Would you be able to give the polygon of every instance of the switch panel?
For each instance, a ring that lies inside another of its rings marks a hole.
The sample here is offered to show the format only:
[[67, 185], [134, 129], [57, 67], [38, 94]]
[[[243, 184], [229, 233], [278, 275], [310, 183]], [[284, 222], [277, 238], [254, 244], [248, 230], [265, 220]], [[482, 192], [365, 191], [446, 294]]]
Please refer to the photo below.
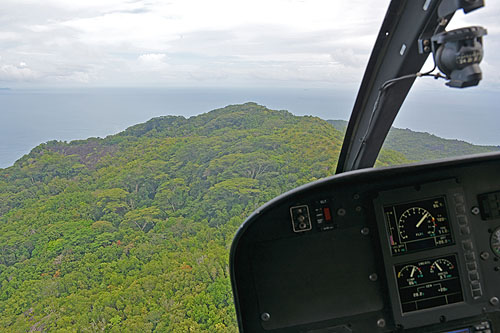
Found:
[[481, 216], [483, 220], [487, 220], [500, 218], [500, 192], [490, 193], [482, 194], [478, 196], [478, 200], [481, 208]]
[[307, 205], [291, 207], [290, 211], [292, 222], [293, 231], [297, 233], [307, 231], [312, 229], [312, 226], [309, 213], [309, 209]]

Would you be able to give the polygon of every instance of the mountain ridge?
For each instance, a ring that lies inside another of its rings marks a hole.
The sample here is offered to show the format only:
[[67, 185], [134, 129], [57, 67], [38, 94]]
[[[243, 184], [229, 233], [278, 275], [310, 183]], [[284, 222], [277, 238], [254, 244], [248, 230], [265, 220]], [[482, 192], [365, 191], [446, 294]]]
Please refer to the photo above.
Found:
[[[118, 133], [101, 138], [91, 138], [67, 142], [52, 140], [33, 148], [33, 153], [43, 146], [66, 155], [74, 154], [82, 156], [81, 163], [90, 165], [94, 164], [103, 156], [116, 150], [113, 146], [117, 138], [126, 137], [130, 140], [142, 137], [210, 136], [218, 134], [217, 130], [232, 129], [237, 129], [243, 119], [247, 127], [239, 129], [271, 130], [291, 124], [301, 118], [296, 116], [285, 110], [270, 110], [254, 102], [249, 102], [242, 104], [230, 105], [188, 118], [181, 116], [162, 116], [153, 118], [143, 123], [133, 125]], [[390, 131], [382, 149], [400, 153], [408, 162], [422, 160], [430, 160], [449, 157], [500, 150], [500, 146], [475, 145], [458, 139], [445, 139], [429, 133], [391, 127]], [[325, 120], [344, 135], [347, 125], [347, 121], [341, 120]], [[303, 116], [319, 120], [319, 117]], [[261, 117], [268, 114], [268, 118]]]

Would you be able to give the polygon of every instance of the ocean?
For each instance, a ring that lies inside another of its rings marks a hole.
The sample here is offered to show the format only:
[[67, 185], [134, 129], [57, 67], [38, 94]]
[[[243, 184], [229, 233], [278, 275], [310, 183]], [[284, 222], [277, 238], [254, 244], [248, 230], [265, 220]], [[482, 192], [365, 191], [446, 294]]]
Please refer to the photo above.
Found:
[[[356, 95], [356, 91], [336, 91], [332, 89], [264, 88], [87, 88], [83, 89], [22, 89], [0, 90], [0, 168], [8, 167], [38, 144], [52, 140], [68, 141], [93, 137], [103, 137], [120, 132], [130, 126], [163, 115], [178, 115], [189, 117], [231, 104], [239, 104], [252, 101], [272, 109], [287, 110], [296, 115], [313, 115], [325, 119], [341, 119], [348, 120]], [[395, 122], [395, 126], [420, 131], [425, 131], [447, 138], [455, 138], [478, 144], [500, 145], [500, 132], [496, 128], [500, 121], [500, 115], [497, 111], [499, 98], [496, 92], [489, 93], [474, 91], [461, 92], [444, 87], [439, 91], [420, 91], [409, 96]]]

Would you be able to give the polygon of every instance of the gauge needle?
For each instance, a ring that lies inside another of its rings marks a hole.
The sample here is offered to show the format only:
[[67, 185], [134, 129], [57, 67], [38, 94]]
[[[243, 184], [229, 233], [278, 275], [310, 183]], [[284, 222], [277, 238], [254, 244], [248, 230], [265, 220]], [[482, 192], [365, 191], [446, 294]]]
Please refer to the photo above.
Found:
[[436, 261], [435, 265], [439, 270], [440, 271], [442, 272], [443, 270], [442, 269]]
[[415, 267], [413, 267], [410, 275], [411, 279], [413, 276], [415, 271]]
[[419, 221], [416, 225], [417, 228], [421, 225], [429, 214], [428, 211]]

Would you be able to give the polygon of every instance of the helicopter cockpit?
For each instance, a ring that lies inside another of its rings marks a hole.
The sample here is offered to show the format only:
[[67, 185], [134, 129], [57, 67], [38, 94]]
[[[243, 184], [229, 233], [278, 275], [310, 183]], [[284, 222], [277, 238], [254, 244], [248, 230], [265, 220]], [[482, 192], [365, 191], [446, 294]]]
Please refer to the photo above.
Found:
[[[457, 9], [467, 13], [484, 6], [484, 1], [464, 0], [438, 0], [404, 1], [392, 0], [382, 25], [355, 103], [340, 156], [336, 175], [303, 186], [277, 197], [254, 212], [239, 229], [232, 244], [230, 262], [231, 278], [240, 332], [309, 332], [313, 333], [396, 332], [490, 333], [500, 330], [500, 167], [500, 154], [493, 153], [385, 168], [372, 168], [389, 129], [413, 83], [420, 75], [446, 79], [449, 86], [459, 88], [477, 85], [481, 79], [482, 37], [487, 33], [483, 27], [470, 27], [448, 31], [444, 29]], [[430, 54], [441, 73], [419, 72]]]

